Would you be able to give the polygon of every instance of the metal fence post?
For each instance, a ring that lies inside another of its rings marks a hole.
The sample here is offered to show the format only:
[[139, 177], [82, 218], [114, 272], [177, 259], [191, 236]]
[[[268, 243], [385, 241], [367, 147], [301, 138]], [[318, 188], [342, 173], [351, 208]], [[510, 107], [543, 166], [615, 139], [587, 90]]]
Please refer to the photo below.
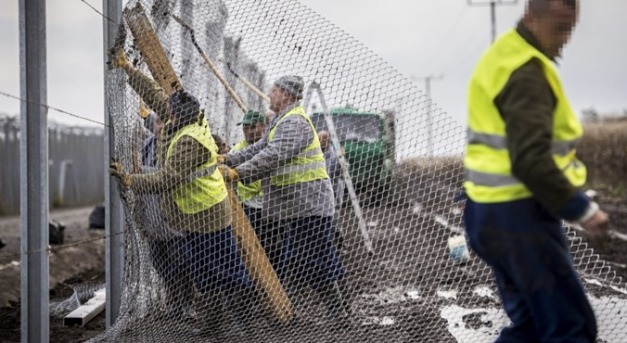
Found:
[[49, 299], [48, 218], [49, 199], [48, 192], [48, 147], [47, 108], [41, 104], [47, 103], [46, 44], [45, 0], [19, 0], [20, 72], [21, 104], [20, 131], [20, 158], [21, 178], [20, 182], [21, 244], [21, 342], [49, 342], [49, 322], [48, 303]]
[[116, 23], [121, 20], [122, 6], [122, 0], [103, 0], [103, 10], [104, 16], [103, 20], [104, 50], [104, 71], [105, 75], [104, 88], [105, 95], [104, 100], [105, 130], [104, 136], [105, 196], [105, 233], [106, 237], [105, 246], [106, 288], [106, 323], [108, 328], [115, 323], [119, 313], [124, 275], [124, 222], [122, 216], [123, 211], [121, 206], [119, 190], [115, 181], [108, 173], [107, 167], [115, 153], [115, 142], [112, 115], [107, 102], [111, 99], [111, 88], [107, 86], [106, 73], [108, 72], [106, 63], [108, 59], [107, 50], [114, 45], [118, 26]]

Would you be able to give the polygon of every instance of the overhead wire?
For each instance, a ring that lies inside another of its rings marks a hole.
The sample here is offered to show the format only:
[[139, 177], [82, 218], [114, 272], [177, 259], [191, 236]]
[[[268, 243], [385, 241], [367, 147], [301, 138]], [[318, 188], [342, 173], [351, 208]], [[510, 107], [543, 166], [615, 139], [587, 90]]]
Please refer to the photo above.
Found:
[[107, 127], [111, 127], [111, 125], [108, 125], [103, 122], [99, 121], [80, 115], [71, 112], [55, 107], [35, 101], [29, 100], [0, 90], [0, 95], [5, 97], [10, 98], [21, 101], [24, 101], [35, 105], [42, 106], [50, 110], [67, 115], [71, 116], [75, 118], [79, 119], [93, 123]]

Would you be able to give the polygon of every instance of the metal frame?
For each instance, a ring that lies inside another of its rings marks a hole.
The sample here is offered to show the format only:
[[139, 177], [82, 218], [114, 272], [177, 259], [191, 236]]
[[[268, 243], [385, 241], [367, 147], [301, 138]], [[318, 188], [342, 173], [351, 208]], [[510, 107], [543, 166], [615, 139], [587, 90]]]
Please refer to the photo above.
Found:
[[[124, 225], [123, 214], [119, 191], [116, 181], [105, 170], [105, 235], [106, 301], [106, 321], [107, 327], [111, 327], [115, 322], [119, 313], [121, 301], [122, 287], [124, 279]], [[122, 0], [103, 0], [103, 36], [105, 81], [104, 82], [104, 113], [105, 117], [104, 152], [105, 166], [108, 166], [115, 155], [115, 136], [112, 117], [108, 104], [110, 87], [107, 87], [106, 74], [108, 70], [106, 63], [108, 59], [108, 49], [114, 45], [118, 27], [117, 23], [121, 21], [122, 7]], [[124, 86], [117, 91], [123, 92]]]
[[48, 222], [49, 217], [48, 174], [48, 145], [47, 108], [43, 105], [47, 103], [46, 24], [45, 0], [19, 0], [20, 74], [21, 110], [20, 119], [20, 167], [22, 176], [20, 182], [21, 248], [21, 342], [49, 342], [49, 291]]

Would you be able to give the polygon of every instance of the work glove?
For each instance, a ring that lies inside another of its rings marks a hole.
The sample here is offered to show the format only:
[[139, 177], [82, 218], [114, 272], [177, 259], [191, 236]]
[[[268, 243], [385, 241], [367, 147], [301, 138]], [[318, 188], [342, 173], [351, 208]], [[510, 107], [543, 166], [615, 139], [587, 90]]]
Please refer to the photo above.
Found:
[[230, 182], [234, 182], [239, 180], [239, 175], [236, 169], [230, 168], [224, 165], [220, 165], [219, 168], [223, 176], [225, 181]]
[[110, 64], [113, 68], [117, 69], [121, 68], [126, 69], [132, 67], [132, 65], [126, 56], [125, 52], [121, 49], [118, 49], [114, 54], [111, 59]]
[[151, 111], [145, 104], [143, 101], [140, 101], [139, 112], [140, 117], [143, 119], [145, 119], [150, 115]]
[[225, 164], [225, 159], [224, 155], [217, 155], [217, 163], [220, 164]]
[[123, 167], [119, 162], [115, 161], [110, 164], [109, 169], [110, 175], [114, 176], [115, 177], [119, 180], [119, 182], [123, 189], [127, 189], [130, 188], [131, 184], [131, 176], [123, 171]]

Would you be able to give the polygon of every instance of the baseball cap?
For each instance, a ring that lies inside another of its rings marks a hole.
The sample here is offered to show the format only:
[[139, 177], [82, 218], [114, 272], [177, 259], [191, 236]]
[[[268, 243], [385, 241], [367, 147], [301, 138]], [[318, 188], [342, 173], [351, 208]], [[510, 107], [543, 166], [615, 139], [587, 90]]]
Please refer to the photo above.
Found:
[[262, 114], [256, 111], [252, 110], [248, 110], [244, 115], [244, 116], [241, 122], [237, 123], [237, 125], [242, 125], [242, 124], [246, 125], [260, 123], [265, 123], [265, 116]]

